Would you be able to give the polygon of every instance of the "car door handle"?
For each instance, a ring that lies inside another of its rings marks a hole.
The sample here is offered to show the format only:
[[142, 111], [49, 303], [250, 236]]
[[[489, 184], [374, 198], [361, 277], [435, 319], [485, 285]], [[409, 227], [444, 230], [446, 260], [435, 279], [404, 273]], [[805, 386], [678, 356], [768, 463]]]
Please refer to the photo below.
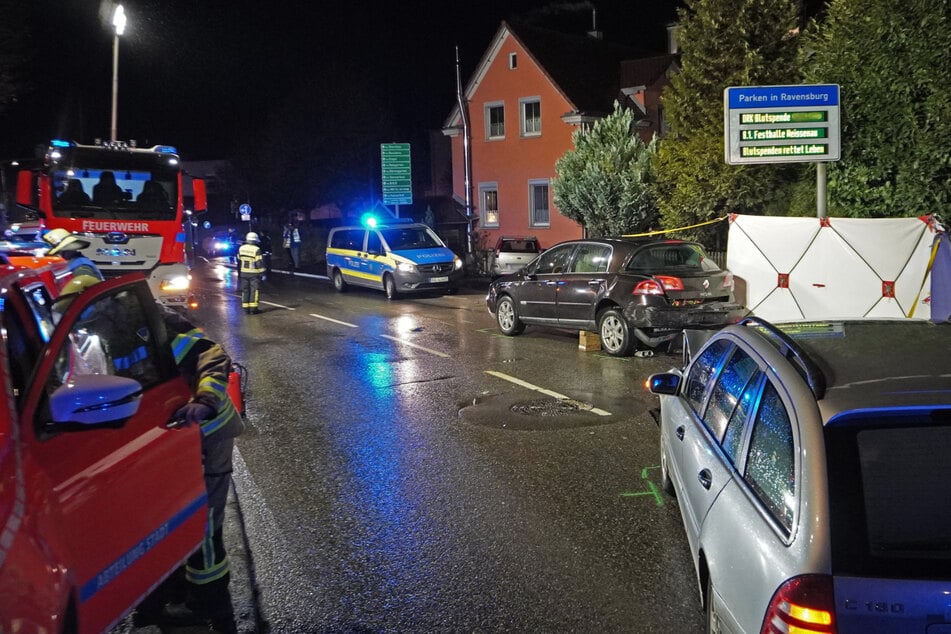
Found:
[[711, 488], [712, 482], [712, 475], [709, 469], [704, 469], [699, 472], [698, 476], [698, 480], [703, 487], [708, 490]]
[[677, 436], [678, 439], [682, 441], [684, 437], [685, 433], [685, 428], [684, 426], [680, 426], [676, 428], [675, 432]]
[[547, 286], [555, 286], [559, 283], [557, 281], [553, 280], [548, 280], [550, 281], [546, 281], [545, 284]]

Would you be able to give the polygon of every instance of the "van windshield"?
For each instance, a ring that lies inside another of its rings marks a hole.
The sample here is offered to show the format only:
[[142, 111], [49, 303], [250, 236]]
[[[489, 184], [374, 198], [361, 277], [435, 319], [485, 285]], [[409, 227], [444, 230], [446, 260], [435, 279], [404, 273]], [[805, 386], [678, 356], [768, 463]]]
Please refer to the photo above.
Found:
[[384, 228], [380, 231], [386, 243], [391, 250], [396, 251], [410, 249], [431, 248], [444, 246], [440, 239], [427, 227], [423, 226], [408, 226], [406, 227], [396, 227]]

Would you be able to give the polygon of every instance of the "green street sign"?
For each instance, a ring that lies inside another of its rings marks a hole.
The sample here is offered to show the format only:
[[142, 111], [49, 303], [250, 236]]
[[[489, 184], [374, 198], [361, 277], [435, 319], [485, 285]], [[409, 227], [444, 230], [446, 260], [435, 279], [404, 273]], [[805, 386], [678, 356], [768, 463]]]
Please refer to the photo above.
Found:
[[397, 205], [412, 204], [411, 148], [409, 143], [381, 144], [382, 185], [383, 205]]

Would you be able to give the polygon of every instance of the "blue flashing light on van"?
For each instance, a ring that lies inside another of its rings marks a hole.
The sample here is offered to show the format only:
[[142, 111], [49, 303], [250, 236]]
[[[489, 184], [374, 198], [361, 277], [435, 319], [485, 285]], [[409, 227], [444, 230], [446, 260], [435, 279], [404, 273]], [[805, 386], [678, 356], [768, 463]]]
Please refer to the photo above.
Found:
[[402, 294], [425, 291], [455, 292], [463, 275], [463, 263], [428, 226], [405, 219], [388, 219], [383, 223], [373, 214], [365, 214], [361, 219], [361, 226], [345, 226], [332, 229], [328, 237], [327, 259], [327, 273], [337, 291], [343, 292], [351, 284], [385, 291], [388, 298], [393, 299]]

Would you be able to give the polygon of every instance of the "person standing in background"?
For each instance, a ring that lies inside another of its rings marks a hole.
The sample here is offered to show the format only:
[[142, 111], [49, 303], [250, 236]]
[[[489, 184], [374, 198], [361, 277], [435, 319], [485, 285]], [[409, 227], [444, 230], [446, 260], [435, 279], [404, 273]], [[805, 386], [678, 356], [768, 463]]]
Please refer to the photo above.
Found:
[[249, 314], [255, 314], [259, 312], [259, 294], [260, 282], [265, 272], [265, 265], [262, 251], [259, 245], [259, 235], [253, 231], [246, 234], [245, 243], [240, 246], [237, 254], [242, 302], [242, 308]]
[[289, 222], [284, 226], [283, 233], [283, 246], [288, 254], [290, 265], [292, 275], [300, 267], [300, 253], [301, 239], [299, 227], [296, 223]]

